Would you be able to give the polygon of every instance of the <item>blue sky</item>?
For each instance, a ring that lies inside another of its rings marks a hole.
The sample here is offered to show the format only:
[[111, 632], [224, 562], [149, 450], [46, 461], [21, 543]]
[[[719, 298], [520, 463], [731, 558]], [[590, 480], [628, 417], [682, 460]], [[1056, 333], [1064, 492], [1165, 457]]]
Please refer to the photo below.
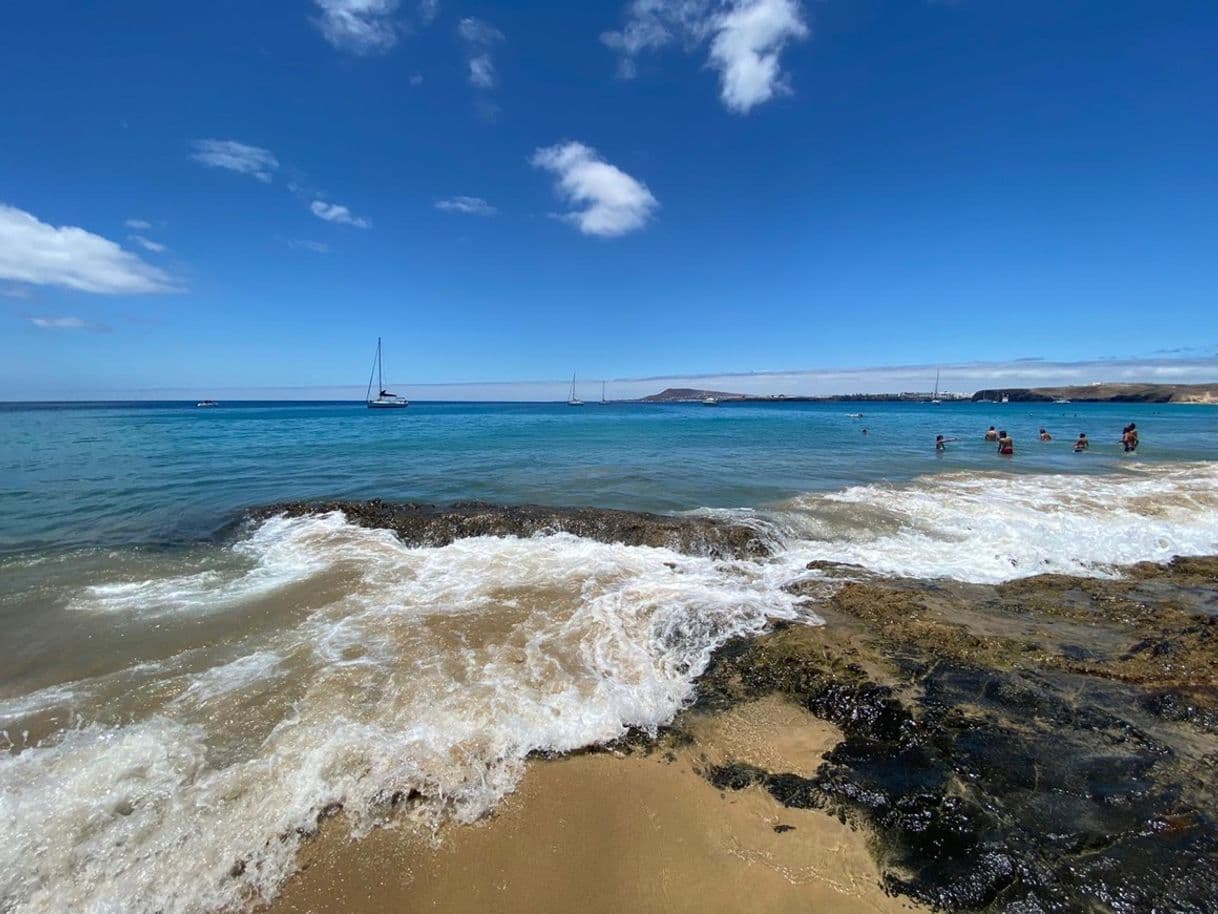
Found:
[[694, 376], [749, 376], [732, 387], [793, 392], [878, 389], [944, 364], [959, 388], [1015, 375], [1029, 383], [1066, 378], [1218, 380], [1218, 118], [1218, 6], [1210, 2], [1027, 2], [892, 0], [692, 0], [538, 4], [399, 0], [83, 4], [48, 1], [6, 7], [0, 32], [0, 399], [112, 396], [361, 396], [377, 335], [384, 336], [390, 377], [408, 396], [564, 396], [571, 370], [633, 393]]

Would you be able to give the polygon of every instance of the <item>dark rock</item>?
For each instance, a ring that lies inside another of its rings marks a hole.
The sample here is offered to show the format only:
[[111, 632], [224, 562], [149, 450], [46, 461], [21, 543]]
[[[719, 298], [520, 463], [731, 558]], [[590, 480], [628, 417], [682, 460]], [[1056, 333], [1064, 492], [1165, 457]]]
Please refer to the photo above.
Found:
[[762, 557], [770, 552], [757, 528], [703, 517], [675, 516], [594, 508], [553, 508], [530, 505], [502, 506], [479, 502], [465, 502], [442, 506], [373, 500], [362, 502], [329, 501], [280, 503], [251, 510], [247, 516], [257, 521], [279, 515], [297, 516], [342, 511], [350, 522], [366, 527], [392, 530], [407, 545], [443, 546], [462, 538], [478, 536], [528, 536], [564, 532], [605, 542], [670, 548], [683, 553], [719, 557]]

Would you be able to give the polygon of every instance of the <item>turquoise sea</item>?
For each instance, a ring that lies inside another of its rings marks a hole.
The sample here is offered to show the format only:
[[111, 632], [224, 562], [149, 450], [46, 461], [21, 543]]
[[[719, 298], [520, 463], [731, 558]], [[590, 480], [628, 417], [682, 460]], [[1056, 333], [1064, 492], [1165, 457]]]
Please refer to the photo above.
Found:
[[[516, 788], [531, 752], [566, 752], [667, 723], [688, 701], [715, 648], [778, 621], [823, 625], [815, 607], [843, 584], [823, 563], [857, 574], [995, 583], [1045, 572], [1115, 577], [1130, 563], [1218, 551], [1218, 408], [1201, 406], [774, 402], [719, 405], [417, 403], [402, 411], [371, 412], [358, 403], [86, 404], [0, 405], [0, 730], [0, 912], [198, 912], [245, 910], [272, 897], [295, 869], [301, 840], [337, 808], [353, 835], [387, 823], [431, 833], [487, 815]], [[440, 546], [409, 546], [388, 531], [358, 526], [337, 511], [243, 521], [243, 509], [284, 500], [374, 498], [443, 503], [457, 500], [611, 507], [719, 516], [754, 527], [770, 554], [734, 559], [588, 539], [557, 530], [526, 537], [471, 537]], [[982, 436], [991, 423], [1012, 433], [1017, 453], [1002, 459]], [[1142, 434], [1137, 454], [1122, 453], [1119, 432], [1133, 420]], [[1079, 430], [1094, 442], [1086, 454], [1071, 450]], [[959, 439], [937, 454], [934, 435]], [[385, 798], [413, 797], [404, 813]]]
[[[159, 543], [196, 539], [216, 530], [248, 506], [301, 498], [379, 498], [436, 502], [467, 500], [677, 511], [706, 507], [757, 507], [804, 492], [960, 470], [1096, 474], [1119, 470], [1131, 462], [1118, 445], [1122, 427], [1132, 420], [1141, 430], [1140, 463], [1218, 459], [1218, 407], [1188, 405], [904, 403], [782, 403], [702, 405], [479, 403], [415, 403], [403, 411], [371, 411], [359, 403], [237, 402], [201, 410], [192, 403], [0, 404], [0, 551], [88, 544]], [[1010, 430], [1018, 446], [1014, 460], [1000, 460], [982, 435], [990, 424]], [[1076, 456], [1070, 446], [1080, 430], [1094, 441], [1090, 452]], [[936, 433], [961, 439], [940, 455], [932, 447]], [[1042, 426], [1056, 437], [1049, 445], [1036, 440]]]

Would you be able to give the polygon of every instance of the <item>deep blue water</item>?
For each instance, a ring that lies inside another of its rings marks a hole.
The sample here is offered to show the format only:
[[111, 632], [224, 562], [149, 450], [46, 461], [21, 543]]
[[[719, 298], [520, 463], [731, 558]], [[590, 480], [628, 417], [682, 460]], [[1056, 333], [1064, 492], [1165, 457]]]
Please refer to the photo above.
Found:
[[[438, 502], [468, 499], [663, 510], [764, 505], [803, 492], [960, 469], [987, 469], [1011, 472], [1108, 472], [1130, 463], [1117, 442], [1123, 425], [1136, 420], [1143, 438], [1137, 461], [1218, 459], [1218, 407], [1180, 405], [905, 403], [780, 403], [701, 405], [590, 404], [578, 409], [559, 404], [416, 403], [401, 411], [369, 411], [361, 403], [239, 402], [202, 410], [187, 402], [87, 404], [0, 404], [0, 551], [92, 544], [162, 543], [202, 537], [231, 521], [243, 508], [285, 499], [378, 497]], [[1018, 446], [1014, 460], [1001, 459], [981, 437], [990, 423], [1010, 430]], [[1070, 445], [1081, 430], [1094, 441], [1091, 452], [1077, 456]], [[962, 439], [937, 455], [932, 442], [938, 433]], [[1056, 435], [1049, 445], [1036, 441], [1041, 425]]]

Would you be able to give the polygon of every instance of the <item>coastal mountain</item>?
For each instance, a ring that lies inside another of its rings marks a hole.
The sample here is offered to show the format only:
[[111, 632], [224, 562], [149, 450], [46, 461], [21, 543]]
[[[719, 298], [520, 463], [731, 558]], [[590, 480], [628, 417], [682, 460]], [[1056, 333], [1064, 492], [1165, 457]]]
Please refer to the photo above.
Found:
[[1124, 383], [1100, 383], [1083, 386], [989, 389], [979, 390], [972, 396], [974, 401], [990, 400], [998, 401], [1007, 396], [1011, 402], [1047, 402], [1062, 399], [1079, 402], [1200, 403], [1218, 404], [1218, 384], [1195, 384], [1191, 385]]
[[644, 397], [642, 402], [685, 402], [700, 401], [710, 398], [721, 400], [742, 400], [747, 398], [743, 394], [717, 391], [686, 388], [668, 388], [658, 393]]

